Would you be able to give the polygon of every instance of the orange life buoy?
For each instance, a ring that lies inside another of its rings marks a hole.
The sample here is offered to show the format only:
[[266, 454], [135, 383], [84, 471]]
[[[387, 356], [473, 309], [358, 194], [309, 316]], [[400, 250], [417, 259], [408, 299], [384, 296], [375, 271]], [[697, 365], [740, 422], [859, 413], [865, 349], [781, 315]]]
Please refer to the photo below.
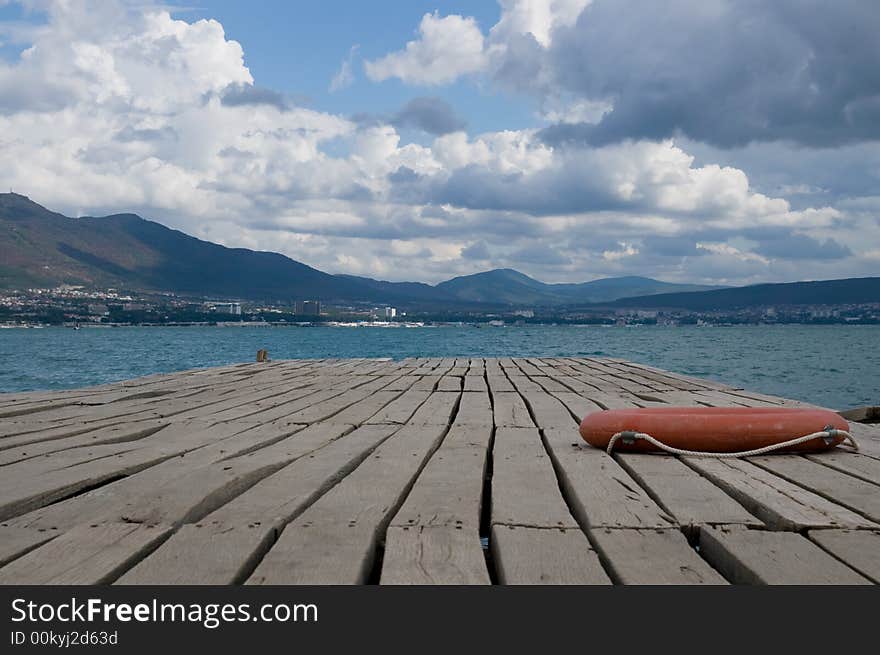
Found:
[[[584, 416], [580, 426], [580, 434], [590, 445], [605, 449], [614, 435], [623, 432], [646, 433], [668, 446], [683, 450], [722, 453], [739, 452], [762, 448], [829, 429], [848, 431], [849, 427], [845, 419], [833, 411], [819, 409], [765, 408], [653, 407], [647, 408], [598, 411]], [[830, 449], [844, 441], [845, 436], [835, 433], [829, 437], [817, 437], [791, 447], [784, 448], [779, 452], [813, 452]], [[614, 450], [636, 452], [652, 452], [660, 449], [645, 440], [624, 438], [615, 443]]]

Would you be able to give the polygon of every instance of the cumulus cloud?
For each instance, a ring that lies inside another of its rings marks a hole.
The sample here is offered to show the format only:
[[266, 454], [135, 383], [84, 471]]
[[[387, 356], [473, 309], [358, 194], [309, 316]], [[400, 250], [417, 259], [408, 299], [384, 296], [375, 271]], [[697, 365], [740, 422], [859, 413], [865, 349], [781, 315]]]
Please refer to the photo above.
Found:
[[360, 45], [355, 44], [351, 48], [348, 55], [341, 64], [339, 69], [332, 79], [328, 90], [332, 93], [348, 87], [354, 82], [353, 62]]
[[745, 262], [757, 262], [766, 265], [770, 263], [768, 259], [756, 253], [742, 250], [732, 245], [725, 243], [706, 243], [700, 242], [696, 244], [696, 248], [715, 254], [733, 258]]
[[510, 258], [516, 261], [545, 266], [552, 266], [563, 265], [571, 263], [571, 259], [549, 245], [540, 243], [534, 243], [519, 249], [513, 252]]
[[754, 251], [758, 254], [769, 257], [793, 259], [802, 259], [813, 260], [817, 259], [838, 260], [846, 258], [853, 254], [849, 247], [841, 244], [833, 238], [828, 238], [823, 241], [803, 234], [791, 234], [782, 239], [771, 239], [758, 244]]
[[[443, 164], [442, 175], [414, 181], [435, 204], [445, 203], [477, 209], [522, 211], [537, 215], [556, 215], [615, 210], [644, 211], [673, 215], [679, 220], [688, 215], [698, 216], [701, 226], [715, 224], [740, 227], [798, 222], [808, 217], [792, 213], [787, 201], [756, 193], [749, 188], [748, 179], [741, 170], [713, 165], [693, 166], [693, 158], [669, 141], [628, 143], [598, 148], [553, 150], [529, 131], [491, 133], [471, 140], [459, 133], [436, 139], [431, 154]], [[830, 220], [830, 211], [809, 216], [817, 222]]]
[[575, 24], [556, 31], [551, 47], [540, 53], [541, 66], [555, 87], [575, 96], [595, 101], [610, 100], [614, 107], [598, 124], [562, 125], [547, 130], [544, 137], [551, 142], [581, 141], [596, 144], [639, 138], [660, 139], [679, 134], [721, 147], [737, 147], [753, 141], [783, 141], [822, 147], [880, 138], [880, 57], [875, 37], [880, 29], [880, 14], [871, 3], [850, 0], [834, 3], [789, 1], [768, 3], [724, 1], [697, 4], [681, 1], [661, 3], [596, 0], [583, 10]]
[[622, 259], [626, 257], [631, 257], [639, 254], [640, 251], [630, 243], [622, 241], [618, 243], [619, 248], [615, 250], [605, 250], [602, 254], [603, 259], [610, 261], [614, 261]]
[[223, 90], [220, 94], [221, 103], [226, 106], [261, 105], [267, 105], [272, 106], [282, 111], [288, 107], [283, 95], [273, 90], [255, 86], [252, 84], [236, 83], [232, 83]]
[[376, 82], [395, 77], [409, 83], [423, 85], [436, 85], [448, 83], [463, 75], [482, 71], [487, 63], [484, 51], [484, 37], [474, 18], [455, 15], [441, 17], [436, 13], [424, 15], [419, 26], [419, 37], [407, 43], [404, 50], [391, 53], [379, 59], [365, 62], [365, 70], [368, 77]]
[[487, 244], [483, 241], [477, 241], [461, 249], [461, 257], [465, 259], [481, 261], [489, 260], [491, 257]]
[[[353, 119], [304, 107], [253, 79], [240, 44], [227, 38], [222, 25], [212, 19], [188, 22], [152, 5], [96, 2], [48, 4], [45, 25], [31, 33], [22, 57], [0, 63], [0, 187], [14, 187], [50, 207], [73, 215], [132, 211], [227, 245], [279, 251], [326, 270], [397, 279], [438, 280], [492, 266], [518, 267], [549, 281], [577, 281], [615, 274], [638, 273], [679, 281], [735, 282], [802, 277], [806, 261], [812, 277], [837, 277], [874, 270], [880, 245], [880, 196], [854, 193], [860, 188], [877, 188], [877, 153], [848, 146], [863, 165], [837, 166], [856, 182], [851, 194], [805, 192], [795, 204], [777, 190], [787, 183], [834, 190], [835, 179], [803, 174], [785, 180], [764, 172], [758, 189], [739, 161], [750, 162], [751, 152], [712, 149], [669, 138], [553, 143], [539, 128], [466, 133], [464, 121], [443, 98], [416, 97], [395, 113]], [[484, 38], [474, 20], [425, 15], [418, 38], [401, 51], [366, 65], [371, 78], [397, 77], [416, 84], [433, 84], [480, 71], [500, 75], [495, 62], [516, 62], [517, 52], [537, 52], [538, 80], [554, 80], [553, 52], [567, 46], [589, 13], [601, 2], [511, 2], [504, 2], [501, 22]], [[598, 128], [620, 108], [617, 98], [608, 106], [572, 86], [541, 96], [545, 118], [576, 126], [591, 119]], [[419, 144], [404, 141], [408, 129], [421, 130]]]
[[391, 120], [391, 124], [397, 127], [412, 127], [434, 135], [440, 135], [463, 130], [466, 126], [465, 121], [457, 115], [451, 105], [440, 97], [416, 97], [409, 101]]
[[[50, 4], [46, 24], [17, 62], [0, 64], [0, 86], [10, 79], [27, 78], [31, 90], [60, 90], [51, 104], [13, 90], [0, 96], [16, 98], [14, 107], [4, 109], [0, 121], [3, 143], [3, 176], [18, 188], [33, 188], [35, 198], [69, 207], [132, 205], [173, 209], [201, 215], [234, 211], [247, 204], [240, 198], [228, 205], [222, 195], [244, 188], [255, 191], [309, 186], [308, 178], [296, 176], [317, 157], [320, 142], [351, 132], [353, 126], [342, 118], [286, 106], [280, 94], [254, 86], [239, 44], [226, 38], [221, 24], [206, 19], [192, 23], [174, 19], [165, 11], [104, 2], [91, 4]], [[322, 192], [330, 182], [326, 180], [313, 183]]]
[[698, 238], [691, 234], [673, 236], [649, 235], [641, 240], [641, 250], [648, 253], [665, 257], [683, 257], [700, 255], [705, 253], [705, 250], [697, 248], [697, 242]]
[[601, 121], [603, 117], [613, 109], [613, 104], [607, 101], [597, 101], [581, 99], [575, 100], [561, 96], [549, 96], [544, 101], [539, 116], [544, 120], [552, 123], [575, 124], [595, 124]]
[[554, 32], [557, 28], [570, 26], [575, 23], [578, 17], [591, 0], [498, 0], [501, 7], [501, 16], [498, 23], [491, 29], [492, 41], [501, 42], [522, 35], [529, 35], [539, 44], [545, 48], [551, 45]]
[[559, 123], [544, 130], [543, 138], [550, 143], [585, 143], [600, 145], [630, 139], [660, 140], [681, 135], [724, 148], [737, 147], [753, 142], [783, 141], [822, 148], [880, 138], [880, 54], [875, 45], [880, 29], [880, 14], [870, 1], [852, 0], [830, 3], [817, 0], [772, 2], [721, 0], [699, 4], [686, 0], [650, 4], [636, 0], [501, 0], [501, 17], [485, 37], [474, 22], [460, 16], [425, 15], [418, 39], [407, 44], [405, 49], [368, 64], [368, 75], [376, 81], [394, 77], [413, 84], [445, 84], [467, 73], [483, 72], [501, 86], [536, 96], [547, 120]]

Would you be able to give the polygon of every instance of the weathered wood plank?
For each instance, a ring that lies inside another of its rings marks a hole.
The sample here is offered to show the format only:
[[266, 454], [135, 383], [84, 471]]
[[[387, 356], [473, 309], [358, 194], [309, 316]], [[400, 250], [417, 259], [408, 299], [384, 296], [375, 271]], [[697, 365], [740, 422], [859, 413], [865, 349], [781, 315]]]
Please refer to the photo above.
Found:
[[880, 459], [880, 425], [873, 425], [854, 423], [850, 423], [850, 433], [858, 440], [859, 446], [859, 453], [865, 456]]
[[596, 375], [596, 379], [604, 380], [613, 384], [614, 390], [624, 390], [633, 394], [648, 393], [653, 393], [657, 392], [652, 387], [615, 375]]
[[679, 373], [675, 373], [667, 371], [641, 363], [628, 361], [620, 363], [627, 368], [656, 373], [666, 377], [671, 384], [678, 382], [684, 382], [690, 385], [705, 388], [724, 390], [729, 390], [734, 388], [729, 385], [709, 379], [690, 376]]
[[630, 585], [657, 585], [726, 584], [725, 579], [697, 554], [681, 533], [675, 529], [648, 530], [642, 529], [616, 529], [600, 528], [589, 530], [590, 539], [596, 546], [603, 562], [615, 583]]
[[518, 393], [522, 393], [529, 392], [527, 391], [542, 393], [544, 392], [543, 388], [538, 384], [525, 375], [517, 374], [518, 372], [511, 369], [507, 369], [508, 379]]
[[569, 391], [583, 394], [598, 391], [598, 387], [589, 383], [588, 379], [570, 367], [557, 367], [547, 374], [565, 387], [564, 391]]
[[634, 396], [628, 392], [621, 390], [615, 392], [609, 391], [595, 391], [583, 391], [578, 394], [597, 405], [602, 409], [625, 409], [638, 407], [638, 397]]
[[[304, 424], [316, 423], [331, 418], [345, 409], [368, 398], [388, 382], [378, 378], [320, 402], [298, 410], [289, 412], [279, 417], [289, 422]], [[261, 419], [264, 414], [260, 415]]]
[[218, 422], [246, 420], [265, 423], [287, 418], [294, 413], [344, 393], [344, 390], [332, 388], [317, 389], [310, 387], [305, 387], [260, 401], [241, 403], [230, 401], [231, 407], [210, 415], [206, 419]]
[[430, 391], [414, 389], [410, 389], [395, 400], [384, 407], [365, 422], [369, 424], [378, 424], [382, 423], [391, 424], [404, 424], [411, 418], [416, 411], [431, 395]]
[[530, 376], [539, 376], [543, 374], [541, 369], [535, 366], [529, 362], [525, 359], [521, 359], [517, 358], [514, 362], [518, 368], [519, 368], [523, 375]]
[[118, 574], [158, 545], [169, 533], [168, 528], [123, 523], [80, 527], [58, 537], [14, 560], [0, 570], [0, 584], [49, 584], [53, 585], [74, 584], [102, 584], [113, 581]]
[[375, 415], [381, 410], [400, 396], [402, 392], [397, 390], [393, 391], [383, 390], [375, 391], [367, 397], [349, 406], [326, 420], [325, 422], [354, 425], [359, 426]]
[[[100, 461], [109, 461], [134, 452], [145, 450], [144, 444], [125, 442], [116, 443], [89, 445], [78, 448], [51, 453], [35, 458], [27, 459], [4, 471], [11, 481], [17, 479], [34, 482], [42, 476], [51, 473]], [[107, 465], [112, 468], [112, 463]]]
[[517, 525], [550, 528], [577, 528], [577, 523], [571, 515], [562, 497], [553, 467], [537, 428], [498, 428], [494, 439], [491, 518], [493, 524]]
[[387, 531], [380, 583], [386, 585], [432, 584], [437, 585], [487, 585], [491, 583], [481, 548], [479, 535], [476, 531], [448, 525], [428, 526], [421, 525], [413, 527], [390, 526]]
[[357, 468], [286, 527], [278, 539], [247, 580], [248, 584], [364, 583], [372, 568], [375, 551], [385, 526], [400, 504], [425, 461], [442, 440], [447, 430], [447, 425], [417, 424], [407, 425], [379, 447]]
[[434, 392], [429, 397], [416, 411], [407, 422], [408, 425], [448, 426], [451, 422], [451, 417], [456, 413], [462, 394], [453, 392]]
[[32, 443], [76, 436], [90, 431], [127, 423], [125, 419], [114, 418], [105, 420], [92, 422], [85, 422], [77, 421], [60, 425], [54, 425], [26, 423], [19, 423], [12, 421], [0, 421], [0, 448], [14, 447]]
[[880, 421], [880, 406], [864, 406], [840, 411], [838, 413], [843, 417], [849, 421], [869, 423], [870, 422], [876, 422]]
[[808, 533], [810, 539], [832, 555], [875, 583], [880, 583], [880, 532], [861, 530], [815, 530]]
[[448, 526], [468, 528], [475, 531], [479, 529], [482, 501], [483, 481], [486, 465], [488, 449], [492, 434], [491, 426], [474, 426], [457, 424], [451, 428], [442, 445], [433, 455], [417, 479], [400, 510], [395, 515], [389, 524], [400, 527], [423, 526]]
[[702, 555], [731, 581], [738, 584], [811, 584], [871, 584], [868, 580], [799, 534], [788, 532], [773, 532], [743, 529], [738, 527], [720, 528], [702, 527], [700, 535], [700, 546]]
[[501, 584], [602, 584], [608, 581], [588, 541], [566, 506], [550, 459], [537, 428], [500, 427], [496, 430], [493, 451], [492, 501], [490, 519], [492, 527], [490, 543]]
[[230, 584], [242, 581], [250, 572], [286, 524], [298, 516], [318, 498], [358, 465], [381, 443], [400, 428], [393, 425], [373, 425], [360, 428], [281, 468], [216, 510], [183, 527], [150, 556], [146, 558], [119, 579], [120, 584]]
[[11, 445], [7, 448], [0, 448], [0, 467], [36, 457], [42, 457], [60, 451], [105, 444], [122, 443], [139, 440], [147, 437], [167, 426], [165, 421], [154, 421], [134, 422], [127, 424], [117, 424], [113, 426], [90, 431], [75, 436], [44, 441], [39, 441], [17, 446]]
[[519, 394], [515, 392], [503, 392], [493, 394], [494, 412], [494, 421], [496, 426], [501, 427], [535, 427], [527, 406]]
[[494, 374], [490, 371], [487, 376], [488, 385], [493, 394], [501, 392], [514, 392], [515, 389], [506, 376], [499, 372]]
[[[432, 456], [414, 484], [401, 508], [392, 519], [387, 534], [381, 576], [381, 584], [416, 584], [429, 582], [442, 584], [489, 584], [489, 578], [480, 544], [479, 527], [482, 503], [482, 492], [488, 449], [492, 436], [492, 409], [486, 393], [465, 393], [453, 426], [440, 447]], [[450, 552], [457, 547], [468, 552]]]
[[394, 380], [384, 387], [384, 391], [407, 391], [419, 378], [418, 376], [408, 373]]
[[614, 459], [603, 452], [582, 444], [576, 432], [572, 435], [569, 431], [545, 430], [545, 439], [568, 504], [581, 527], [660, 528], [675, 526], [675, 520], [654, 502]]
[[567, 410], [576, 417], [578, 421], [582, 420], [585, 415], [605, 409], [595, 401], [589, 399], [577, 393], [568, 391], [566, 392], [557, 392], [552, 395], [560, 400]]
[[531, 379], [542, 387], [543, 390], [549, 393], [562, 392], [570, 392], [570, 389], [552, 377], [545, 375], [541, 375], [539, 376], [532, 376]]
[[462, 377], [449, 375], [444, 375], [439, 381], [437, 385], [437, 391], [453, 392], [457, 392], [461, 391], [463, 382]]
[[434, 391], [441, 378], [440, 375], [423, 375], [421, 379], [414, 383], [412, 388], [416, 390], [429, 391]]
[[747, 512], [743, 507], [724, 492], [678, 459], [667, 455], [637, 454], [617, 454], [616, 459], [653, 499], [676, 519], [680, 525], [690, 527], [702, 525], [737, 524], [752, 526], [763, 526], [762, 522]]
[[573, 435], [578, 436], [578, 420], [574, 418], [565, 405], [553, 396], [542, 391], [526, 391], [523, 396], [533, 416], [538, 427], [545, 430], [549, 429], [569, 431]]
[[813, 408], [822, 407], [805, 402], [792, 399], [768, 395], [753, 391], [736, 388], [730, 388], [722, 391], [729, 395], [742, 398], [749, 402], [761, 400], [762, 404], [756, 406], [770, 406], [774, 405], [790, 407]]
[[[45, 469], [35, 476], [25, 466], [31, 459], [14, 468], [16, 475], [0, 476], [0, 519], [6, 519], [56, 501], [90, 487], [105, 483], [118, 477], [128, 475], [160, 463], [170, 458], [195, 450], [216, 440], [218, 432], [216, 428], [193, 427], [188, 424], [173, 424], [149, 437], [150, 444], [137, 449], [122, 450], [113, 456], [79, 462], [71, 466]], [[243, 427], [231, 426], [232, 431], [241, 431]], [[60, 456], [65, 452], [54, 454]]]
[[481, 376], [471, 375], [469, 370], [469, 374], [464, 379], [464, 391], [469, 392], [486, 392], [488, 389], [485, 378]]
[[[675, 391], [655, 392], [648, 394], [639, 394], [638, 397], [645, 400], [655, 401], [677, 406], [687, 406], [696, 407], [715, 406], [708, 398], [696, 396], [696, 392], [680, 390]], [[728, 404], [733, 404], [730, 400]]]
[[603, 569], [598, 557], [581, 530], [577, 528], [548, 529], [498, 524], [493, 524], [490, 541], [499, 582], [506, 585], [523, 584], [559, 584], [605, 585], [611, 582]]
[[842, 472], [865, 481], [880, 484], [880, 459], [870, 457], [862, 453], [846, 452], [841, 449], [837, 448], [826, 452], [810, 455], [805, 455], [809, 460]]
[[659, 390], [663, 388], [669, 388], [681, 390], [695, 390], [709, 388], [704, 385], [691, 383], [667, 373], [663, 372], [652, 371], [644, 368], [637, 368], [626, 362], [620, 363], [609, 364], [610, 367], [626, 375], [635, 377], [636, 379], [648, 381]]
[[[163, 413], [178, 420], [203, 419], [209, 418], [217, 422], [235, 420], [280, 406], [286, 403], [307, 398], [318, 390], [303, 383], [295, 385], [276, 386], [270, 390], [262, 390], [251, 393], [242, 394], [240, 388], [231, 393], [227, 392], [216, 394], [211, 401], [201, 406], [194, 406], [185, 402], [178, 402], [165, 408]], [[302, 400], [302, 407], [318, 399]], [[328, 396], [333, 392], [325, 390]]]
[[462, 394], [457, 412], [455, 418], [456, 425], [484, 426], [491, 428], [493, 425], [493, 412], [490, 398], [488, 393], [474, 392], [469, 392]]
[[740, 503], [751, 513], [773, 529], [798, 531], [807, 528], [860, 527], [877, 527], [874, 523], [855, 513], [814, 493], [787, 481], [751, 463], [733, 459], [693, 458], [683, 458], [687, 464], [705, 476]]
[[0, 531], [0, 567], [54, 538], [58, 533], [41, 529], [2, 527]]
[[851, 476], [803, 457], [793, 456], [762, 456], [748, 459], [749, 461], [774, 474], [793, 483], [810, 490], [834, 503], [844, 506], [876, 522], [880, 522], [880, 486]]
[[287, 426], [270, 425], [258, 427], [217, 441], [182, 457], [174, 457], [137, 473], [93, 490], [30, 512], [7, 521], [1, 525], [58, 530], [66, 530], [83, 523], [122, 522], [142, 522], [175, 525], [190, 518], [199, 517], [272, 470], [309, 453], [347, 432], [348, 426], [314, 426], [298, 432]]
[[743, 407], [766, 406], [778, 406], [774, 403], [768, 403], [733, 395], [723, 391], [702, 390], [690, 392], [694, 399], [703, 404], [716, 407]]

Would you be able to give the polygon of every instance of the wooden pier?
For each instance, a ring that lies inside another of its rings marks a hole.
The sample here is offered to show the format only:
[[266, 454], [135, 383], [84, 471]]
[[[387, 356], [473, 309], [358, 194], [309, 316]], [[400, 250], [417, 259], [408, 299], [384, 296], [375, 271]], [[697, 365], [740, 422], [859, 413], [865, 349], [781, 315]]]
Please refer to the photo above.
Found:
[[85, 389], [0, 395], [0, 584], [632, 584], [867, 584], [880, 582], [880, 426], [852, 424], [862, 451], [756, 457], [746, 460], [691, 459], [660, 455], [607, 454], [583, 444], [576, 430], [585, 412], [633, 406], [804, 406], [800, 403], [615, 359], [583, 358], [428, 358], [396, 361], [363, 359], [270, 361], [152, 376]]

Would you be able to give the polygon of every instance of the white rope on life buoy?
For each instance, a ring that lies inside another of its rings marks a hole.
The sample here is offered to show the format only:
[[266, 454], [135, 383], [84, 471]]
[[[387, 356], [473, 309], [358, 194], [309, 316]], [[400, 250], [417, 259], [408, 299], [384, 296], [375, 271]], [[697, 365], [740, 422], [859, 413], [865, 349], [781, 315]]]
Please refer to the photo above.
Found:
[[724, 453], [697, 451], [692, 451], [676, 448], [665, 444], [648, 434], [634, 431], [624, 431], [618, 432], [611, 437], [606, 450], [607, 454], [611, 455], [614, 445], [619, 439], [630, 440], [645, 440], [662, 450], [674, 455], [694, 457], [739, 458], [761, 455], [809, 441], [818, 438], [823, 438], [829, 441], [841, 436], [845, 438], [842, 443], [849, 441], [855, 451], [859, 450], [858, 444], [849, 432], [829, 427], [824, 430], [776, 444], [772, 444], [761, 448], [745, 451], [730, 453]]

